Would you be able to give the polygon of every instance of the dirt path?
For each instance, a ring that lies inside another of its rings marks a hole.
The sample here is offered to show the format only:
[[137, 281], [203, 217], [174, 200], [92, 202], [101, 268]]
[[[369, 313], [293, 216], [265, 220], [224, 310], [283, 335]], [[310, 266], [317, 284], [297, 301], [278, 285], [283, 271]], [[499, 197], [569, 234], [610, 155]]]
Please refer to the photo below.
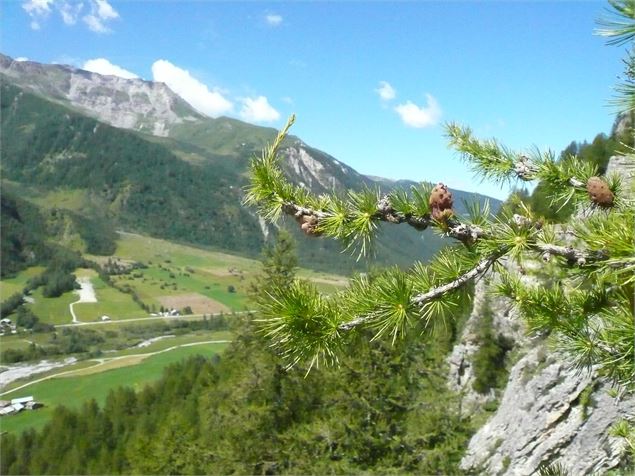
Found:
[[72, 323], [78, 323], [80, 322], [77, 318], [73, 308], [74, 305], [78, 303], [96, 303], [97, 301], [96, 295], [91, 281], [89, 277], [83, 277], [76, 279], [81, 288], [77, 291], [79, 295], [79, 299], [69, 305], [70, 312], [72, 316]]
[[164, 349], [158, 351], [140, 354], [134, 354], [107, 358], [89, 359], [95, 361], [95, 365], [88, 367], [60, 372], [37, 379], [15, 388], [6, 391], [0, 394], [2, 396], [22, 389], [34, 384], [53, 378], [61, 376], [67, 376], [97, 373], [101, 370], [93, 371], [98, 367], [106, 366], [112, 368], [122, 367], [127, 365], [113, 366], [112, 363], [120, 360], [127, 359], [133, 361], [128, 365], [134, 365], [151, 356], [177, 349], [181, 347], [189, 347], [199, 345], [217, 343], [230, 343], [230, 340], [211, 340], [207, 341], [188, 343], [174, 346]]

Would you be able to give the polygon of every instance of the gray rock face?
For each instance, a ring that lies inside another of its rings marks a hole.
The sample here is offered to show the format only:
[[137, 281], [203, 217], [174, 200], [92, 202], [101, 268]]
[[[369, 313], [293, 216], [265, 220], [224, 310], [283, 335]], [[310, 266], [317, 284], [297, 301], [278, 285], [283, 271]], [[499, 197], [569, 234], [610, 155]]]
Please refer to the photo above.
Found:
[[611, 157], [607, 166], [606, 175], [616, 174], [621, 176], [624, 189], [632, 198], [635, 193], [635, 158], [627, 156], [615, 156]]
[[[481, 407], [486, 403], [497, 399], [494, 390], [485, 395], [476, 392], [472, 387], [475, 377], [472, 361], [480, 346], [477, 330], [481, 327], [485, 312], [491, 313], [493, 330], [495, 335], [501, 335], [514, 342], [514, 347], [523, 347], [532, 345], [532, 339], [527, 336], [523, 323], [510, 300], [492, 295], [491, 291], [498, 278], [496, 274], [490, 272], [482, 279], [476, 283], [474, 294], [472, 312], [466, 323], [458, 344], [453, 349], [447, 360], [449, 365], [448, 384], [452, 390], [463, 395], [462, 406], [465, 412], [470, 412]], [[520, 275], [525, 284], [530, 284], [535, 281], [532, 276], [520, 273], [519, 267], [515, 264], [507, 262], [506, 267], [512, 272]], [[524, 266], [532, 266], [529, 262]]]
[[[572, 474], [579, 475], [606, 471], [619, 465], [623, 450], [621, 439], [609, 436], [609, 427], [622, 418], [635, 415], [635, 398], [619, 401], [608, 396], [608, 386], [594, 379], [593, 375], [573, 373], [563, 357], [553, 354], [542, 344], [530, 350], [512, 369], [506, 389], [497, 412], [474, 436], [461, 463], [461, 469], [470, 472], [503, 475], [533, 475], [542, 463], [559, 462]], [[582, 393], [588, 388], [593, 388], [589, 405], [583, 404]]]
[[[531, 475], [536, 473], [541, 464], [560, 463], [573, 475], [603, 473], [619, 465], [623, 455], [623, 439], [608, 436], [610, 428], [621, 419], [635, 420], [635, 396], [620, 400], [609, 396], [610, 386], [590, 372], [578, 374], [562, 355], [555, 354], [544, 341], [515, 336], [513, 340], [520, 345], [517, 350], [523, 355], [511, 369], [508, 382], [496, 413], [473, 437], [461, 462], [461, 468], [468, 473], [506, 475]], [[463, 354], [471, 357], [479, 346], [469, 341], [470, 329], [477, 325], [482, 313], [482, 302], [487, 290], [485, 283], [477, 285], [474, 309], [462, 338], [450, 358], [451, 367], [449, 386], [464, 393], [467, 405], [473, 408], [487, 400], [470, 391], [472, 375], [468, 366], [461, 381], [452, 363]], [[490, 298], [490, 308], [496, 313], [495, 326], [509, 336], [514, 324], [518, 325], [514, 311], [509, 309], [509, 301]], [[608, 173], [616, 172], [622, 176], [624, 185], [630, 184], [631, 198], [635, 188], [635, 162], [632, 157], [612, 157], [608, 166]], [[561, 239], [568, 238], [564, 229], [560, 231]]]
[[125, 79], [114, 76], [106, 76], [63, 65], [47, 65], [26, 61], [15, 61], [5, 55], [0, 55], [0, 72], [21, 86], [36, 93], [70, 105], [102, 121], [117, 127], [135, 130], [158, 136], [167, 136], [172, 125], [203, 118], [203, 116], [172, 91], [163, 83], [133, 79]]
[[502, 299], [493, 299], [487, 296], [490, 285], [491, 274], [487, 280], [483, 279], [477, 282], [474, 295], [472, 312], [466, 324], [458, 344], [453, 349], [447, 360], [449, 365], [448, 384], [453, 391], [463, 394], [462, 407], [464, 411], [470, 413], [474, 410], [481, 407], [486, 403], [497, 399], [493, 389], [487, 394], [481, 394], [475, 391], [472, 386], [475, 379], [475, 374], [472, 364], [474, 355], [480, 347], [479, 343], [478, 330], [483, 320], [486, 307], [493, 317], [494, 334], [500, 334], [518, 343], [526, 340], [517, 319], [517, 314], [509, 301]]
[[618, 115], [616, 118], [612, 128], [611, 135], [616, 136], [621, 136], [627, 133], [633, 133], [635, 122], [635, 112], [624, 112]]

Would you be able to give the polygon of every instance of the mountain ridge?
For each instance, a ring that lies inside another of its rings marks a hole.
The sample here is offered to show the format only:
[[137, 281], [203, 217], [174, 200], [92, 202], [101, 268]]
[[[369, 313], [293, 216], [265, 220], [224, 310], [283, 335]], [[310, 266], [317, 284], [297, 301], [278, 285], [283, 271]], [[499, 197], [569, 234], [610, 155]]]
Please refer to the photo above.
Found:
[[144, 132], [163, 137], [167, 136], [172, 125], [205, 117], [169, 88], [165, 83], [139, 79], [127, 79], [112, 75], [103, 75], [67, 65], [51, 65], [28, 61], [16, 61], [5, 55], [0, 54], [0, 72], [21, 86], [43, 96], [67, 103], [78, 109], [114, 126]]
[[[277, 227], [263, 222], [253, 210], [241, 207], [242, 190], [247, 184], [247, 170], [250, 159], [275, 137], [276, 129], [256, 126], [231, 118], [194, 117], [188, 104], [184, 115], [194, 119], [166, 124], [164, 117], [157, 119], [135, 103], [123, 101], [99, 118], [100, 108], [88, 113], [80, 103], [75, 105], [64, 95], [78, 76], [84, 87], [83, 104], [113, 106], [106, 96], [129, 84], [152, 84], [142, 80], [125, 80], [77, 70], [71, 67], [16, 61], [0, 55], [0, 74], [2, 78], [2, 122], [5, 138], [2, 144], [4, 177], [46, 197], [61, 193], [72, 193], [94, 204], [98, 216], [108, 217], [118, 227], [167, 239], [175, 239], [255, 256], [266, 239], [277, 232]], [[289, 136], [281, 148], [281, 164], [289, 179], [317, 194], [372, 186], [388, 191], [392, 187], [389, 182], [372, 180], [328, 154], [310, 146], [297, 137]], [[396, 264], [404, 266], [433, 255], [443, 240], [429, 232], [422, 234], [409, 227], [382, 226], [384, 238], [378, 242], [377, 262], [382, 265]], [[351, 257], [341, 255], [339, 245], [331, 240], [303, 240], [303, 266], [342, 271], [360, 266]], [[140, 122], [113, 121], [121, 127], [107, 123], [118, 110], [128, 111], [124, 117], [141, 117], [147, 127], [139, 127]], [[486, 197], [453, 190], [459, 214], [463, 211], [461, 200], [473, 198], [483, 201]], [[179, 105], [176, 94], [161, 96]], [[294, 224], [289, 224], [296, 235], [301, 234]], [[53, 74], [57, 83], [47, 81]], [[491, 198], [495, 209], [499, 202]], [[84, 212], [92, 217], [95, 210]]]

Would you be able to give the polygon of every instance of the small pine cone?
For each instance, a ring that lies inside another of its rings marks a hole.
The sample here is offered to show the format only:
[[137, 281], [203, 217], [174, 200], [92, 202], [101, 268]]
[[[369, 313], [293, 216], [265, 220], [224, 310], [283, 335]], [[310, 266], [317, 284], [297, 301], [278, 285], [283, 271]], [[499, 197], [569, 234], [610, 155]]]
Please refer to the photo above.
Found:
[[587, 182], [586, 188], [589, 194], [589, 197], [592, 202], [601, 207], [606, 208], [612, 207], [614, 202], [614, 196], [607, 183], [601, 177], [591, 177]]
[[433, 218], [439, 221], [443, 221], [453, 215], [452, 209], [453, 203], [452, 193], [449, 191], [447, 186], [442, 183], [438, 183], [432, 190], [430, 195], [429, 202], [431, 209]]
[[453, 207], [453, 202], [452, 195], [447, 186], [442, 183], [438, 183], [432, 190], [430, 195], [429, 202], [431, 208], [438, 208], [442, 211]]

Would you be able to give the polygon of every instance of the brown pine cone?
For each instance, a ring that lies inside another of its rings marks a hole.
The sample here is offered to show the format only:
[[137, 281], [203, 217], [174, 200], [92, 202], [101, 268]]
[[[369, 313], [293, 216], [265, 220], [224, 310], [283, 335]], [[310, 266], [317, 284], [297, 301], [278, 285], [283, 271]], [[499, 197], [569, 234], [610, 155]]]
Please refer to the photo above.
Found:
[[452, 195], [447, 186], [442, 183], [439, 183], [432, 189], [429, 200], [429, 204], [432, 212], [432, 216], [435, 220], [444, 221], [448, 218], [453, 215], [452, 207], [453, 205], [453, 200]]
[[606, 208], [612, 207], [614, 202], [614, 196], [607, 183], [601, 178], [596, 176], [588, 179], [586, 187], [589, 194], [589, 197], [592, 202], [601, 207]]

